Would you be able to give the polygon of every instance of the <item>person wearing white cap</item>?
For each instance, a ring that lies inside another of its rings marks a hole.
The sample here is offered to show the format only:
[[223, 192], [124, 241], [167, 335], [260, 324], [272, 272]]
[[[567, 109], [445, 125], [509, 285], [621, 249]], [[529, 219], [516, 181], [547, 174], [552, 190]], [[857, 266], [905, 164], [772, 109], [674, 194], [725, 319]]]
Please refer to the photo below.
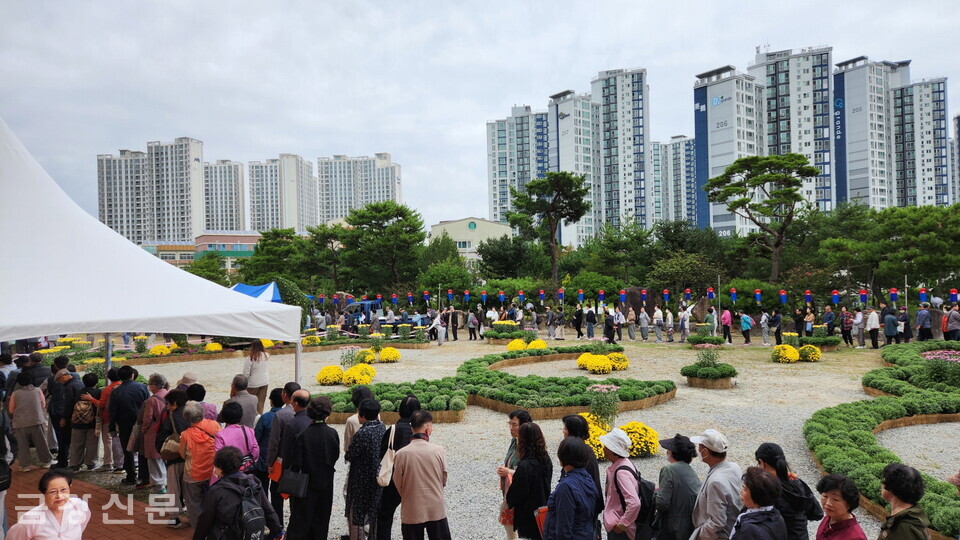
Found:
[[702, 434], [689, 438], [696, 446], [701, 459], [711, 468], [700, 488], [693, 510], [693, 524], [695, 529], [689, 540], [717, 540], [729, 538], [731, 530], [739, 515], [742, 502], [740, 494], [742, 471], [738, 465], [725, 459], [729, 444], [726, 437], [721, 433], [713, 429], [708, 429]]
[[631, 443], [629, 436], [622, 429], [616, 428], [599, 438], [604, 448], [604, 455], [611, 463], [606, 473], [606, 498], [602, 521], [608, 540], [635, 540], [637, 531], [636, 519], [640, 511], [639, 485], [639, 474], [629, 459]]

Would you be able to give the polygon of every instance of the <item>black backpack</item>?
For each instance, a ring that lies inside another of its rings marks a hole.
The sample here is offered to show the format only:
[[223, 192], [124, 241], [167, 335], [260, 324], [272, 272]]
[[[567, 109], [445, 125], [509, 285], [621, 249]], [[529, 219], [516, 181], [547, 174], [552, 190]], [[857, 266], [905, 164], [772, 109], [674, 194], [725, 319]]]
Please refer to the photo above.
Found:
[[616, 474], [621, 470], [629, 471], [638, 481], [638, 496], [640, 500], [640, 510], [636, 519], [637, 529], [636, 540], [650, 540], [654, 531], [654, 524], [656, 516], [655, 499], [655, 484], [647, 480], [642, 478], [639, 472], [630, 467], [624, 466], [620, 466], [615, 470], [614, 479], [615, 487], [622, 507], [625, 511], [626, 506], [624, 497], [621, 489], [616, 479]]
[[260, 501], [261, 487], [256, 483], [246, 486], [239, 485], [228, 482], [228, 484], [241, 498], [235, 518], [228, 528], [228, 537], [238, 540], [262, 540], [264, 536], [264, 530], [266, 526], [265, 513]]

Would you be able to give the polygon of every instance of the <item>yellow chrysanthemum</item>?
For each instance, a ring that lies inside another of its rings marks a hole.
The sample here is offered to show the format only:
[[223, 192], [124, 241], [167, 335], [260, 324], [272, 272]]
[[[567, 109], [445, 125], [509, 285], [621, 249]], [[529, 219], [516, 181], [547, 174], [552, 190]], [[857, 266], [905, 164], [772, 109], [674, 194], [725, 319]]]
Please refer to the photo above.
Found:
[[822, 353], [820, 349], [813, 345], [805, 345], [800, 347], [798, 351], [800, 361], [807, 362], [819, 362], [822, 358]]
[[526, 349], [546, 349], [547, 347], [546, 343], [543, 340], [537, 339], [530, 342], [526, 347]]
[[220, 343], [212, 342], [205, 345], [204, 348], [205, 351], [216, 352], [222, 351], [223, 349], [222, 345]]
[[577, 367], [580, 369], [587, 369], [587, 363], [594, 355], [588, 352], [585, 352], [580, 355], [577, 360]]
[[356, 357], [357, 361], [361, 363], [366, 364], [372, 363], [376, 361], [376, 354], [370, 349], [361, 349], [356, 352]]
[[316, 375], [316, 382], [321, 385], [330, 385], [339, 384], [343, 381], [344, 371], [340, 366], [330, 365], [322, 368]]
[[303, 337], [300, 343], [304, 346], [315, 346], [320, 345], [321, 341], [319, 337], [311, 335]]
[[613, 369], [613, 364], [610, 359], [602, 355], [593, 355], [587, 362], [586, 369], [592, 373], [597, 374], [609, 374]]
[[597, 419], [591, 413], [580, 413], [587, 420], [588, 426], [588, 437], [584, 442], [592, 449], [598, 460], [604, 460], [603, 446], [598, 437], [606, 434], [610, 430], [609, 425]]
[[178, 349], [179, 347], [176, 343], [172, 343], [169, 345], [169, 349], [172, 351]]
[[134, 340], [145, 340], [149, 339], [149, 337], [145, 335], [138, 335], [133, 337]]
[[629, 361], [625, 354], [617, 352], [606, 354], [612, 365], [612, 369], [616, 371], [628, 369], [629, 365]]
[[381, 350], [379, 358], [379, 362], [384, 363], [393, 363], [398, 362], [401, 358], [401, 354], [396, 348], [390, 347], [386, 347]]
[[171, 349], [164, 345], [157, 345], [149, 350], [149, 354], [156, 356], [161, 356], [170, 354]]
[[520, 339], [513, 339], [507, 346], [507, 351], [518, 351], [526, 349], [527, 344], [524, 340]]
[[655, 455], [659, 447], [659, 437], [657, 432], [648, 426], [640, 422], [633, 421], [621, 426], [620, 429], [627, 433], [631, 440], [630, 457], [642, 457]]
[[105, 358], [91, 358], [84, 361], [85, 366], [86, 365], [97, 364], [101, 364], [105, 363]]
[[366, 385], [371, 383], [376, 373], [372, 367], [366, 364], [358, 364], [346, 370], [343, 374], [342, 381], [344, 385], [351, 386], [362, 384]]
[[800, 356], [797, 349], [790, 345], [782, 344], [784, 345], [778, 345], [773, 348], [772, 355], [772, 361], [778, 363], [794, 363], [798, 361]]
[[275, 345], [273, 341], [268, 339], [260, 339], [261, 343], [262, 344], [264, 348], [271, 348]]

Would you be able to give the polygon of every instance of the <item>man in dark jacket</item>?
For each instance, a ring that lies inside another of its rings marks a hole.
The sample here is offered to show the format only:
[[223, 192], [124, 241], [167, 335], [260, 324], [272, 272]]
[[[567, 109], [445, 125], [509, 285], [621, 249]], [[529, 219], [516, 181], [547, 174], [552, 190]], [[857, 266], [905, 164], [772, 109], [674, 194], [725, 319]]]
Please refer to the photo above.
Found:
[[32, 384], [39, 389], [52, 375], [51, 367], [43, 365], [43, 355], [39, 353], [35, 352], [29, 355], [29, 364], [23, 368], [21, 372], [29, 373], [32, 379]]
[[305, 412], [312, 422], [300, 435], [294, 446], [290, 466], [309, 475], [309, 482], [307, 496], [302, 498], [291, 497], [291, 515], [287, 539], [291, 540], [321, 538], [328, 538], [329, 528], [333, 499], [335, 464], [339, 457], [339, 436], [336, 430], [327, 425], [324, 421], [333, 409], [329, 397], [321, 396], [311, 400]]
[[604, 336], [609, 344], [616, 344], [615, 337], [615, 314], [611, 311], [606, 314], [604, 318]]
[[55, 420], [52, 408], [50, 412], [51, 421], [56, 423], [59, 450], [56, 468], [69, 468], [69, 453], [71, 441], [71, 418], [75, 404], [84, 388], [83, 383], [73, 376], [75, 375], [65, 367], [57, 371], [53, 379], [54, 383], [47, 386], [51, 389], [58, 388], [61, 402], [58, 413]]
[[138, 414], [144, 402], [150, 395], [146, 386], [134, 380], [134, 370], [132, 366], [124, 365], [117, 370], [122, 383], [111, 392], [109, 403], [109, 416], [110, 422], [109, 429], [112, 433], [119, 431], [120, 440], [124, 455], [124, 468], [127, 476], [120, 483], [131, 485], [137, 484], [137, 471], [132, 452], [127, 450], [129, 441], [138, 418]]
[[[280, 452], [282, 439], [287, 424], [294, 418], [295, 412], [292, 405], [292, 395], [301, 388], [297, 382], [288, 382], [283, 388], [281, 395], [283, 406], [277, 412], [271, 424], [270, 438], [266, 454], [266, 465], [271, 472], [279, 459], [282, 463], [282, 456]], [[283, 516], [283, 499], [278, 490], [278, 482], [270, 482], [270, 496], [272, 505], [278, 516]]]

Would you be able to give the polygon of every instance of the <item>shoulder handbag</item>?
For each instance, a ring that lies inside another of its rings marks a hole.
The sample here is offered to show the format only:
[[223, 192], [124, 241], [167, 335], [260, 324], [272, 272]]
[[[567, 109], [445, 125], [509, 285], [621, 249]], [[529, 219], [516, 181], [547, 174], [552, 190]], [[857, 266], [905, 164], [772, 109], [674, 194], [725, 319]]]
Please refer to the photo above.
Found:
[[170, 421], [173, 431], [164, 441], [159, 452], [161, 459], [168, 461], [174, 460], [180, 458], [180, 437], [171, 413], [168, 417]]
[[247, 474], [252, 473], [255, 463], [248, 439], [247, 430], [246, 426], [241, 425], [237, 425], [242, 432], [244, 437], [245, 447], [245, 454], [243, 455], [240, 468], [240, 472], [247, 473]]
[[394, 446], [394, 440], [397, 429], [397, 425], [394, 425], [391, 430], [387, 449], [380, 463], [380, 468], [377, 477], [377, 483], [383, 487], [388, 487], [392, 479], [394, 464], [395, 453]]
[[[282, 471], [277, 489], [281, 494], [285, 494], [291, 497], [300, 498], [306, 497], [309, 485], [309, 474], [302, 472], [291, 467]], [[302, 434], [296, 436], [295, 444], [301, 444], [300, 438]], [[300, 469], [299, 465], [295, 468]]]

